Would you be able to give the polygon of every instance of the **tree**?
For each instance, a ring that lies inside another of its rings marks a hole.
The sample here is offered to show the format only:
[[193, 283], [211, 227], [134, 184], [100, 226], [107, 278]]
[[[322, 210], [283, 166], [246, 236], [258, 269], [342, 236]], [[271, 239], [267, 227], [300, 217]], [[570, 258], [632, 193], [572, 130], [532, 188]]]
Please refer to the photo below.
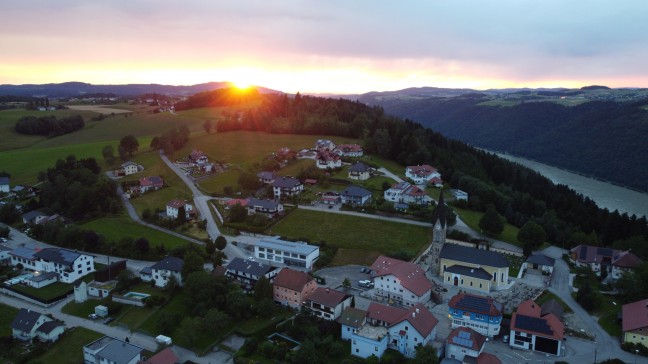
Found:
[[216, 250], [216, 247], [214, 242], [208, 239], [208, 240], [205, 245], [205, 249], [206, 253], [210, 256], [214, 256], [213, 255]]
[[184, 261], [181, 274], [182, 274], [183, 279], [187, 279], [190, 274], [194, 272], [203, 271], [204, 269], [204, 261], [197, 253], [193, 251], [188, 251], [184, 257]]
[[529, 220], [524, 225], [518, 232], [517, 239], [524, 244], [524, 252], [525, 256], [529, 256], [531, 252], [539, 248], [546, 239], [546, 234], [543, 228], [538, 224], [533, 221]]
[[342, 283], [342, 285], [343, 285], [345, 289], [347, 289], [351, 287], [351, 282], [348, 277], [345, 277]]
[[597, 293], [594, 290], [590, 281], [588, 280], [584, 280], [576, 295], [576, 301], [586, 310], [590, 312], [598, 307], [599, 302]]
[[123, 149], [124, 151], [128, 156], [128, 157], [132, 157], [134, 153], [138, 152], [139, 144], [137, 140], [134, 136], [130, 135], [123, 137], [120, 141], [119, 147]]
[[223, 261], [228, 258], [227, 257], [224, 252], [220, 251], [215, 251], [214, 254], [212, 262], [213, 262], [214, 267], [222, 265]]
[[416, 346], [416, 353], [414, 359], [411, 360], [410, 363], [415, 364], [438, 364], [439, 360], [435, 348], [426, 344], [425, 346]]
[[479, 222], [479, 227], [486, 233], [495, 235], [499, 235], [504, 229], [503, 217], [498, 213], [494, 206], [490, 206], [482, 217]]
[[227, 241], [225, 237], [221, 235], [219, 235], [215, 240], [215, 245], [216, 249], [221, 250], [225, 249], [226, 245], [227, 245]]
[[185, 317], [181, 322], [178, 328], [178, 335], [186, 340], [192, 345], [198, 338], [200, 334], [201, 328], [201, 321], [197, 318]]
[[186, 221], [186, 210], [184, 205], [179, 208], [178, 209], [178, 213], [176, 219], [176, 223], [179, 225], [181, 225], [185, 223]]
[[221, 330], [229, 323], [230, 319], [228, 315], [224, 312], [214, 308], [208, 310], [203, 320], [203, 331], [212, 332], [217, 332]]
[[234, 223], [239, 222], [244, 222], [248, 215], [247, 210], [247, 209], [240, 204], [238, 203], [233, 206], [230, 209], [229, 217], [229, 221]]
[[112, 145], [106, 145], [102, 150], [102, 155], [107, 164], [112, 164], [114, 161], [114, 149]]
[[208, 119], [203, 123], [203, 127], [206, 133], [211, 133], [213, 126], [212, 121]]
[[257, 282], [254, 287], [253, 297], [255, 302], [259, 302], [264, 299], [273, 299], [273, 289], [271, 284], [269, 280], [263, 275]]
[[139, 252], [143, 255], [145, 255], [149, 252], [150, 248], [149, 240], [144, 237], [142, 237], [136, 240], [135, 241], [135, 246], [138, 252]]

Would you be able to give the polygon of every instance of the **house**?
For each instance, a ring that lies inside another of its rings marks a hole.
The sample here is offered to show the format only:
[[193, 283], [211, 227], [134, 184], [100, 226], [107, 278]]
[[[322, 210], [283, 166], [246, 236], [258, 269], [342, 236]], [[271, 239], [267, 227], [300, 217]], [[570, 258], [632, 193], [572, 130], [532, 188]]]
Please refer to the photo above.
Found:
[[449, 317], [451, 320], [451, 327], [454, 328], [466, 327], [474, 330], [480, 334], [488, 337], [492, 337], [499, 334], [502, 320], [502, 305], [492, 298], [466, 293], [459, 293], [451, 298], [448, 304], [449, 312]]
[[153, 278], [152, 273], [152, 268], [150, 267], [145, 267], [141, 269], [139, 273], [140, 275], [140, 279], [145, 282], [149, 282], [152, 281]]
[[273, 188], [273, 192], [275, 200], [279, 200], [283, 196], [290, 196], [298, 194], [303, 190], [303, 185], [298, 179], [291, 177], [280, 177], [275, 180], [272, 184]]
[[277, 237], [263, 239], [254, 243], [254, 253], [256, 258], [268, 260], [276, 264], [283, 264], [289, 266], [301, 267], [309, 270], [312, 269], [313, 264], [319, 257], [319, 247], [301, 242], [293, 242], [283, 240]]
[[273, 298], [276, 303], [296, 309], [300, 309], [301, 307], [315, 290], [317, 286], [315, 279], [305, 272], [298, 271], [288, 268], [283, 268], [276, 276], [273, 283]]
[[0, 245], [0, 265], [9, 265], [11, 261], [11, 257], [10, 253], [12, 249], [4, 245]]
[[230, 199], [225, 202], [226, 207], [224, 208], [228, 209], [232, 208], [234, 206], [239, 205], [243, 207], [246, 207], [248, 203], [248, 199]]
[[354, 206], [363, 206], [367, 204], [371, 201], [372, 195], [370, 191], [364, 188], [357, 186], [349, 186], [340, 192], [340, 199], [342, 203]]
[[335, 149], [336, 148], [336, 144], [332, 141], [327, 139], [318, 139], [315, 143], [314, 149], [319, 150], [324, 150], [331, 151]]
[[468, 197], [469, 197], [467, 192], [457, 189], [450, 189], [450, 193], [454, 196], [455, 200], [460, 201], [468, 201]]
[[56, 342], [64, 330], [64, 324], [36, 311], [28, 309], [21, 308], [11, 324], [12, 334], [13, 338], [22, 341], [32, 341], [35, 337], [44, 342]]
[[383, 297], [390, 301], [394, 301], [405, 306], [413, 306], [419, 304], [424, 304], [429, 301], [433, 285], [427, 278], [425, 274], [425, 270], [413, 263], [400, 260], [384, 256], [380, 256], [374, 262], [371, 267], [374, 284], [374, 291], [376, 295]]
[[557, 356], [562, 355], [562, 341], [564, 337], [564, 324], [552, 313], [542, 315], [542, 311], [540, 306], [532, 300], [528, 300], [523, 302], [518, 306], [517, 311], [512, 314], [510, 326], [510, 340], [509, 345], [513, 348], [536, 351]]
[[278, 272], [278, 268], [274, 267], [255, 261], [252, 259], [244, 259], [236, 257], [237, 258], [232, 259], [228, 265], [225, 274], [228, 278], [235, 280], [240, 283], [243, 290], [248, 292], [253, 290], [256, 284], [261, 277], [266, 277], [271, 282], [273, 281]]
[[529, 256], [526, 263], [528, 268], [539, 270], [547, 274], [552, 274], [555, 262], [555, 259], [554, 259], [542, 254], [533, 254]]
[[[430, 344], [436, 338], [436, 326], [438, 321], [424, 305], [418, 304], [407, 309], [371, 302], [366, 312], [365, 323], [350, 331], [345, 332], [350, 326], [342, 323], [342, 337], [348, 337], [351, 342], [351, 354], [363, 358], [374, 355], [380, 358], [387, 348], [393, 349], [410, 358], [414, 357], [418, 346]], [[361, 314], [354, 314], [356, 322], [361, 320]]]
[[391, 202], [417, 205], [427, 205], [433, 200], [426, 193], [425, 191], [420, 188], [405, 181], [403, 181], [393, 185], [388, 189], [384, 191], [384, 199]]
[[0, 192], [10, 193], [10, 181], [9, 177], [3, 176], [4, 177], [0, 177]]
[[34, 225], [39, 224], [43, 221], [49, 217], [49, 215], [41, 211], [37, 210], [33, 210], [28, 212], [21, 215], [22, 220], [24, 224], [30, 225]]
[[116, 279], [111, 281], [102, 282], [94, 281], [90, 282], [87, 286], [88, 296], [101, 299], [109, 296], [111, 291], [115, 289], [117, 285]]
[[639, 266], [643, 262], [637, 256], [630, 251], [623, 251], [615, 249], [585, 245], [578, 245], [570, 250], [570, 258], [578, 267], [587, 266], [599, 276], [603, 270], [613, 279], [618, 279], [626, 272], [630, 271]]
[[149, 191], [153, 191], [158, 190], [164, 187], [164, 182], [162, 178], [158, 176], [150, 176], [148, 177], [144, 177], [139, 180], [139, 187], [141, 193], [145, 193]]
[[90, 273], [95, 271], [94, 262], [94, 257], [90, 255], [66, 249], [58, 248], [45, 248], [33, 254], [38, 261], [37, 266], [40, 271], [57, 273], [59, 281], [65, 283], [72, 283], [78, 279]]
[[126, 162], [121, 165], [121, 169], [123, 170], [123, 174], [127, 176], [133, 174], [137, 173], [139, 170], [139, 165], [131, 161], [127, 161], [129, 162]]
[[248, 215], [259, 214], [265, 215], [270, 218], [273, 218], [279, 214], [283, 213], [284, 209], [282, 204], [278, 202], [271, 200], [259, 199], [253, 198], [249, 198], [247, 203]]
[[180, 359], [173, 351], [170, 347], [168, 347], [141, 363], [143, 364], [173, 364], [180, 363]]
[[315, 316], [328, 320], [335, 320], [339, 318], [344, 310], [352, 305], [353, 303], [354, 296], [349, 294], [323, 287], [319, 287], [306, 299], [305, 307], [308, 307]]
[[439, 275], [443, 276], [443, 282], [455, 286], [487, 293], [492, 289], [504, 289], [508, 284], [509, 266], [507, 260], [499, 253], [491, 251], [462, 246], [450, 243], [447, 243], [442, 246], [439, 256], [440, 262], [439, 268], [440, 270]]
[[266, 171], [262, 171], [258, 173], [257, 172], [257, 176], [259, 180], [259, 181], [265, 184], [270, 184], [274, 183], [274, 182], [277, 177], [277, 175], [273, 172]]
[[337, 321], [341, 326], [341, 340], [350, 340], [352, 334], [357, 334], [358, 330], [366, 323], [366, 319], [367, 311], [362, 310], [352, 307], [346, 307], [340, 316]]
[[187, 200], [174, 199], [167, 203], [166, 208], [166, 213], [167, 217], [174, 220], [178, 218], [179, 213], [180, 209], [184, 207], [185, 213], [185, 220], [190, 220], [196, 215], [196, 211], [194, 210], [193, 205], [189, 204]]
[[189, 157], [188, 155], [190, 161], [195, 165], [199, 165], [203, 164], [208, 163], [208, 158], [202, 151], [194, 149], [190, 154]]
[[648, 299], [643, 300], [623, 305], [622, 308], [622, 320], [623, 342], [626, 343], [631, 343], [640, 344], [648, 348]]
[[440, 178], [441, 176], [437, 169], [431, 166], [427, 165], [420, 165], [416, 166], [407, 166], [405, 170], [405, 176], [413, 181], [417, 185], [427, 184], [432, 178], [436, 177]]
[[40, 262], [38, 258], [34, 256], [38, 251], [37, 249], [33, 249], [25, 247], [18, 247], [9, 252], [10, 260], [11, 258], [10, 264], [13, 266], [22, 265], [23, 269], [28, 270], [36, 271], [41, 269]]
[[118, 339], [107, 336], [101, 338], [88, 344], [83, 347], [84, 364], [136, 364], [142, 360], [142, 356], [144, 349], [140, 347]]
[[41, 288], [53, 283], [57, 282], [59, 277], [58, 273], [52, 272], [40, 272], [38, 271], [33, 274], [31, 278], [27, 279], [25, 282], [30, 286], [36, 288]]
[[334, 205], [338, 203], [339, 203], [340, 199], [339, 194], [336, 192], [332, 191], [323, 192], [320, 198], [320, 203], [327, 205]]
[[183, 264], [183, 260], [177, 257], [167, 256], [160, 261], [151, 266], [151, 273], [152, 279], [157, 287], [165, 287], [171, 278], [174, 277], [178, 285], [182, 287], [182, 275], [181, 275]]
[[[472, 329], [467, 327], [458, 327], [453, 329], [446, 339], [445, 352], [446, 358], [454, 359], [466, 363], [471, 362], [478, 363], [477, 359], [484, 349], [486, 338], [479, 333]], [[470, 358], [471, 360], [466, 360]]]
[[336, 147], [335, 151], [342, 156], [351, 157], [362, 157], [364, 153], [363, 148], [361, 145], [357, 144], [343, 144]]
[[442, 188], [443, 186], [443, 181], [441, 178], [437, 177], [434, 177], [429, 180], [428, 184], [434, 187], [438, 188]]
[[318, 152], [316, 159], [316, 167], [320, 169], [331, 169], [340, 168], [342, 165], [342, 161], [339, 155], [329, 151], [325, 150]]
[[371, 176], [372, 168], [359, 161], [354, 164], [348, 169], [348, 178], [356, 180], [361, 180], [361, 181], [369, 179]]

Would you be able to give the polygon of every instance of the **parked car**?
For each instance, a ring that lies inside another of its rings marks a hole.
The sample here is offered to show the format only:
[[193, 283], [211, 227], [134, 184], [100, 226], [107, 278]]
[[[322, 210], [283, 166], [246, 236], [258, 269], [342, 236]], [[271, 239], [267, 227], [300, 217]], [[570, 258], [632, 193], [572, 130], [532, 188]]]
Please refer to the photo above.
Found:
[[359, 286], [362, 287], [368, 288], [372, 288], [374, 287], [374, 283], [370, 280], [360, 280], [358, 283]]
[[98, 316], [96, 314], [92, 313], [93, 314], [89, 314], [88, 317], [88, 318], [93, 319], [93, 320], [98, 318]]
[[112, 317], [107, 317], [107, 318], [103, 320], [103, 324], [108, 324], [114, 320]]

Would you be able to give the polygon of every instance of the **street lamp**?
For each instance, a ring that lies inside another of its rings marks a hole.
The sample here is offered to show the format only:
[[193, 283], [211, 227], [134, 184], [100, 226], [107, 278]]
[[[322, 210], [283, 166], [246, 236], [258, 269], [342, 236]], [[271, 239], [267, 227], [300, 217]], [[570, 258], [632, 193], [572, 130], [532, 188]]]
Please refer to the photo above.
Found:
[[637, 349], [635, 349], [635, 355], [636, 353], [635, 358], [635, 364], [637, 363], [637, 359], [639, 350]]

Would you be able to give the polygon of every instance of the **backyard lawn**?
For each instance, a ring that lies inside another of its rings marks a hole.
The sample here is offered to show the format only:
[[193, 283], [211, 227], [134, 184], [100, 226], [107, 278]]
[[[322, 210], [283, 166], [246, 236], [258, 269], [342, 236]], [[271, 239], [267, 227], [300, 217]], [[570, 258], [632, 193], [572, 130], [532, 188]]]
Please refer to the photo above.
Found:
[[83, 346], [88, 344], [104, 336], [103, 334], [87, 329], [80, 327], [76, 327], [66, 331], [59, 341], [52, 345], [44, 354], [32, 361], [35, 363], [59, 364], [79, 363], [83, 363]]
[[11, 335], [12, 331], [10, 327], [11, 322], [13, 321], [19, 310], [19, 309], [9, 306], [0, 303], [0, 337], [8, 336]]
[[21, 284], [17, 284], [11, 287], [19, 291], [35, 296], [44, 300], [48, 300], [65, 294], [73, 290], [73, 286], [70, 284], [60, 282], [56, 282], [41, 288], [36, 288], [29, 286], [25, 286]]

